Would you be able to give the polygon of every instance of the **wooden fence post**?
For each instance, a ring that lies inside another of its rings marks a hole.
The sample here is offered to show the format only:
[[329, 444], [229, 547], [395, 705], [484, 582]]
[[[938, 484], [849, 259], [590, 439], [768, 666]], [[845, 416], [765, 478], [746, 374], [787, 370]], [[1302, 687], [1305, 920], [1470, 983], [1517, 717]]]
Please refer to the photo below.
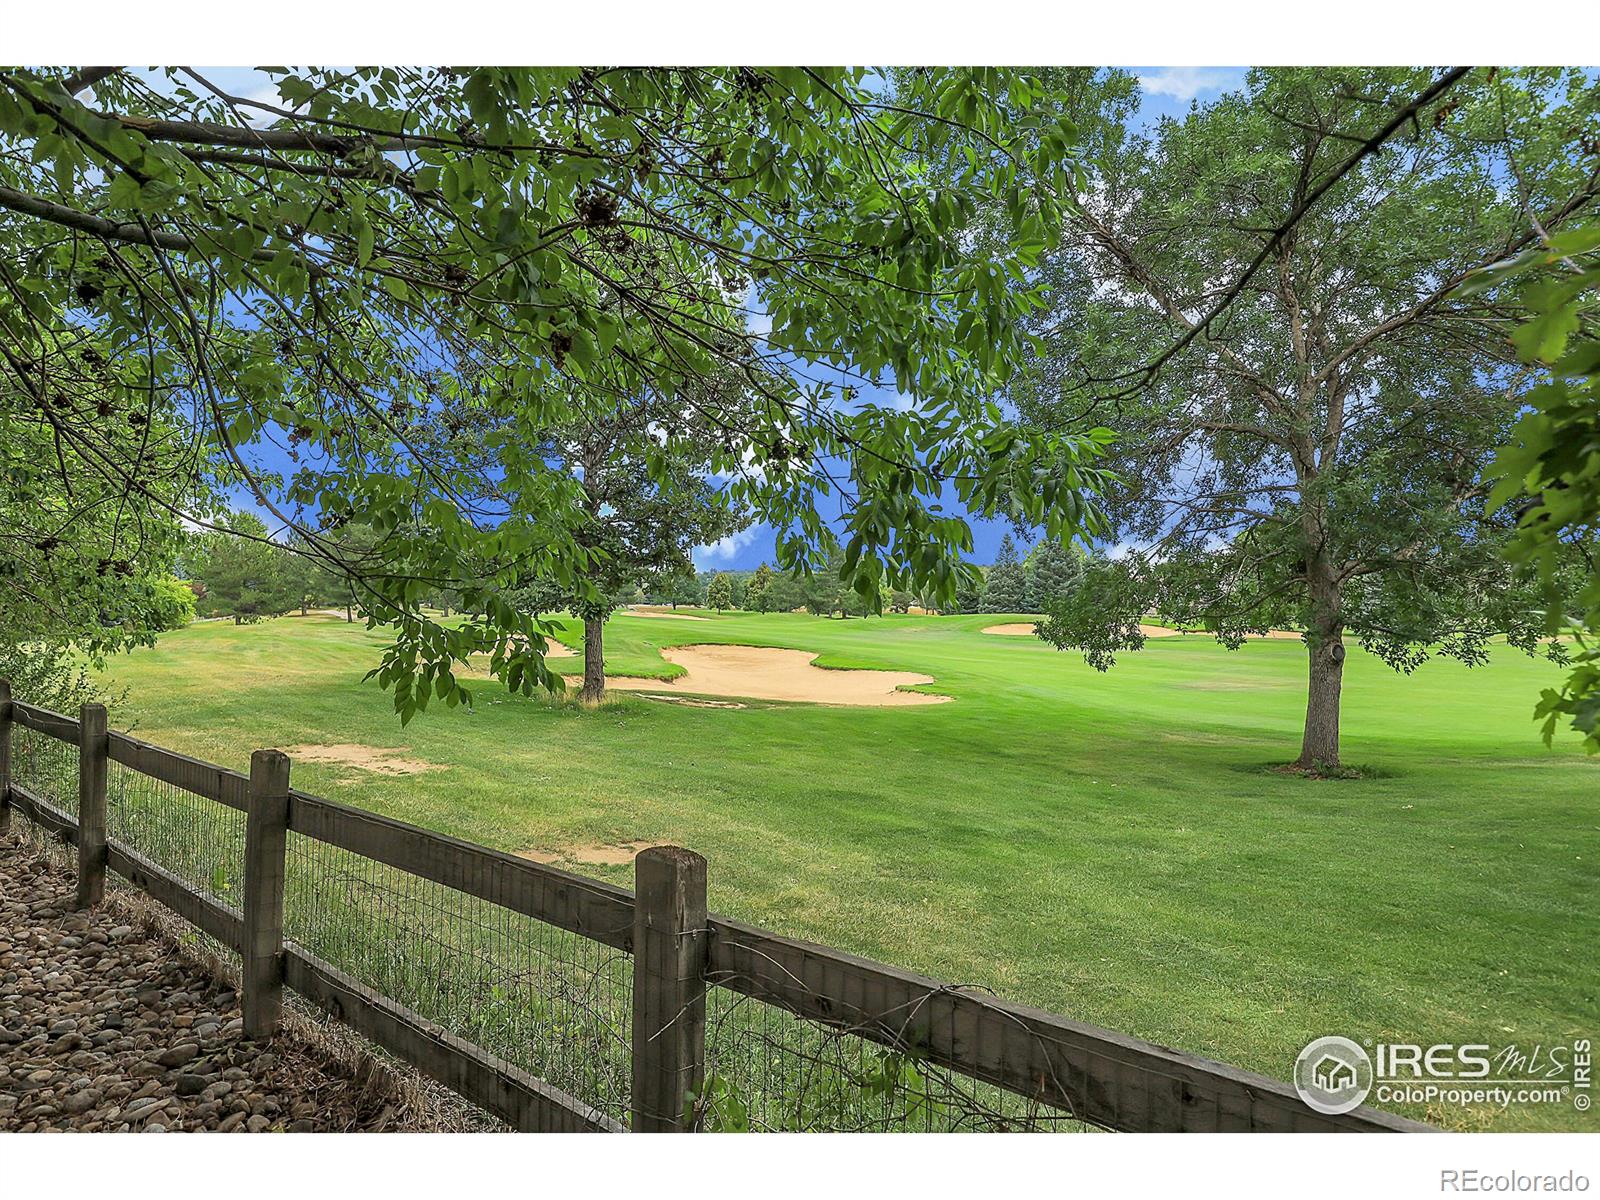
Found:
[[649, 848], [636, 855], [632, 1042], [632, 1128], [634, 1132], [691, 1132], [694, 1120], [685, 1118], [691, 1095], [698, 1096], [704, 1081], [706, 1008], [705, 981], [708, 950], [706, 884], [708, 867], [703, 856], [676, 846]]
[[290, 759], [279, 750], [257, 750], [252, 754], [247, 810], [243, 912], [242, 997], [244, 1034], [253, 1039], [270, 1039], [278, 1029], [284, 974], [283, 943], [283, 910]]
[[12, 712], [11, 708], [12, 694], [9, 680], [0, 679], [0, 837], [10, 832], [11, 810], [9, 802], [9, 790], [11, 779]]
[[76, 908], [83, 909], [98, 904], [103, 897], [107, 860], [107, 828], [106, 795], [108, 764], [107, 710], [103, 704], [87, 703], [80, 706], [79, 725], [78, 878]]

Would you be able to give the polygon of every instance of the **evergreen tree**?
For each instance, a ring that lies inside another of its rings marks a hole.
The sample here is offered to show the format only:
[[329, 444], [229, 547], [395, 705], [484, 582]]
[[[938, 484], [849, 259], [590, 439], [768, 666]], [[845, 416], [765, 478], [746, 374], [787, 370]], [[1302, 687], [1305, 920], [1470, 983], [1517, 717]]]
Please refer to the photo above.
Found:
[[1071, 597], [1081, 583], [1083, 572], [1082, 556], [1075, 547], [1064, 546], [1055, 540], [1045, 538], [1030, 552], [1024, 564], [1027, 575], [1027, 611], [1039, 613], [1050, 611], [1053, 607]]
[[838, 572], [837, 555], [830, 555], [823, 567], [799, 581], [804, 606], [812, 615], [830, 616], [841, 607], [841, 583]]
[[286, 568], [286, 552], [270, 540], [266, 525], [252, 513], [238, 512], [223, 518], [220, 529], [201, 536], [195, 549], [194, 576], [205, 585], [205, 593], [201, 603], [206, 615], [232, 617], [236, 624], [251, 623], [287, 612], [300, 602]]
[[791, 612], [805, 605], [805, 595], [798, 581], [786, 574], [774, 572], [765, 594], [766, 611], [777, 612]]
[[984, 611], [1010, 613], [1024, 611], [1027, 604], [1027, 586], [1026, 577], [1011, 536], [1007, 533], [1003, 538], [994, 565], [988, 572]]
[[707, 602], [708, 606], [720, 612], [732, 608], [732, 597], [730, 580], [726, 573], [717, 573], [712, 577], [707, 590]]

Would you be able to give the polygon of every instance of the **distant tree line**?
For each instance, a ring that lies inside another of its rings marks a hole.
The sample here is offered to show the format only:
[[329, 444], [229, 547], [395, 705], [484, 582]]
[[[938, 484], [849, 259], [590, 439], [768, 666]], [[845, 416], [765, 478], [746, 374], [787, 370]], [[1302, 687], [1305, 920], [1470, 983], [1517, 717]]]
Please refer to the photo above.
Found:
[[[258, 516], [242, 511], [222, 515], [211, 528], [194, 533], [178, 552], [177, 565], [191, 602], [184, 624], [193, 617], [230, 619], [241, 625], [297, 612], [304, 617], [314, 609], [340, 609], [351, 622], [362, 608], [366, 576], [380, 569], [388, 542], [405, 530], [386, 535], [367, 526], [348, 523], [325, 537], [338, 543], [342, 560], [363, 565], [361, 572], [332, 569], [324, 559], [307, 554], [294, 538], [277, 540]], [[447, 588], [419, 585], [416, 602], [447, 615], [461, 607], [458, 593]]]
[[[814, 615], [848, 617], [873, 615], [871, 601], [842, 583], [836, 554], [814, 575], [795, 578], [763, 563], [754, 570], [686, 571], [639, 590], [635, 602], [651, 604], [760, 612], [806, 611]], [[1075, 594], [1084, 577], [1088, 558], [1080, 548], [1045, 539], [1022, 555], [1009, 533], [1002, 540], [993, 565], [977, 567], [976, 578], [961, 581], [954, 606], [940, 606], [932, 595], [884, 588], [884, 608], [890, 612], [1047, 613]]]

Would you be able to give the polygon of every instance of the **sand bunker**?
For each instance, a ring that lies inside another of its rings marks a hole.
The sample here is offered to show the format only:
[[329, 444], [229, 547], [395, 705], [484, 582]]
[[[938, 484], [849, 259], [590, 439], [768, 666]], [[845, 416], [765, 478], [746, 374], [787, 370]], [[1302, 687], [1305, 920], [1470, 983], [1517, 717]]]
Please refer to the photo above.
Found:
[[624, 677], [607, 679], [608, 688], [659, 693], [665, 688], [679, 692], [852, 706], [893, 706], [935, 704], [951, 700], [950, 696], [902, 691], [901, 687], [935, 682], [930, 676], [901, 671], [824, 669], [811, 665], [816, 653], [806, 651], [733, 645], [696, 645], [665, 648], [661, 653], [669, 661], [686, 668], [687, 674], [671, 681]]
[[[1034, 636], [1036, 623], [1026, 622], [1024, 623], [1007, 623], [986, 627], [981, 631], [985, 634], [1003, 636]], [[1159, 638], [1179, 635], [1181, 631], [1167, 627], [1157, 625], [1141, 624], [1138, 628], [1146, 638]]]
[[597, 843], [564, 846], [553, 849], [540, 849], [532, 848], [518, 852], [518, 856], [541, 864], [550, 865], [567, 862], [595, 865], [625, 865], [631, 863], [636, 855], [643, 850], [663, 843], [640, 841], [613, 844]]
[[626, 615], [646, 618], [663, 619], [673, 619], [687, 621], [709, 621], [711, 618], [657, 609], [629, 608]]
[[392, 749], [367, 746], [359, 744], [327, 744], [290, 747], [285, 751], [294, 761], [344, 766], [386, 775], [410, 775], [440, 768], [438, 764], [404, 756], [402, 752], [405, 748]]

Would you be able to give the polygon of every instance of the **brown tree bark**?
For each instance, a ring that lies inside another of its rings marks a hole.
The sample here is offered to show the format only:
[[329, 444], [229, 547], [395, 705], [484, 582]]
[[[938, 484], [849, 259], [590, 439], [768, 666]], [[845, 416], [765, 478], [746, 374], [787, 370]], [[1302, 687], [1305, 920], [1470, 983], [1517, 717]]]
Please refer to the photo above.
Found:
[[1307, 564], [1307, 584], [1312, 616], [1307, 631], [1309, 667], [1307, 705], [1301, 753], [1295, 765], [1303, 770], [1322, 772], [1337, 770], [1340, 766], [1340, 708], [1345, 648], [1342, 639], [1343, 628], [1339, 580], [1324, 547], [1310, 553]]
[[604, 620], [586, 619], [584, 623], [584, 679], [579, 699], [587, 703], [595, 703], [603, 699], [605, 692], [603, 635]]

